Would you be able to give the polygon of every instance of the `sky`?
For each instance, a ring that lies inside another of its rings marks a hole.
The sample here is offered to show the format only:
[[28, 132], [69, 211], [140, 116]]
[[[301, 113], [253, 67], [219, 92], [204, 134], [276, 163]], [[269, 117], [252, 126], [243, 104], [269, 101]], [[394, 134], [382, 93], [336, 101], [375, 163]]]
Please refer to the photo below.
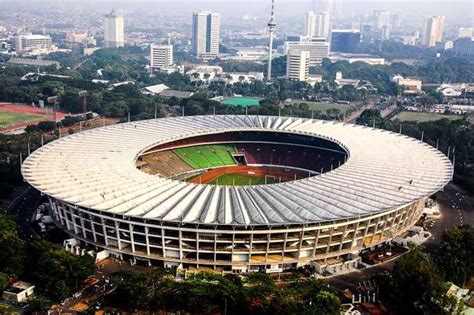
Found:
[[[190, 12], [202, 9], [215, 11], [225, 15], [241, 15], [248, 14], [263, 15], [270, 10], [271, 0], [208, 0], [204, 1], [196, 0], [179, 0], [175, 1], [165, 0], [0, 0], [0, 10], [2, 5], [11, 6], [16, 4], [34, 6], [70, 7], [79, 6], [92, 6], [98, 10], [108, 10], [112, 7], [128, 10], [155, 10], [165, 13], [190, 14]], [[408, 16], [415, 16], [444, 15], [448, 20], [461, 22], [465, 24], [474, 24], [474, 0], [366, 0], [340, 0], [343, 15], [352, 16], [364, 14], [371, 14], [373, 10], [382, 9], [398, 12]], [[276, 0], [276, 15], [284, 17], [299, 16], [313, 7], [316, 0]]]

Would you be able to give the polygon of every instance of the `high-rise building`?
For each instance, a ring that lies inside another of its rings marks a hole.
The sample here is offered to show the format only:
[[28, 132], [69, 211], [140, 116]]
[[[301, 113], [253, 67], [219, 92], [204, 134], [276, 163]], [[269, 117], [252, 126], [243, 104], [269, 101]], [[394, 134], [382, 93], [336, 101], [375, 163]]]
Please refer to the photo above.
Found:
[[123, 16], [114, 10], [109, 14], [105, 15], [104, 28], [104, 46], [107, 48], [116, 48], [124, 46], [124, 21]]
[[423, 29], [422, 39], [422, 43], [424, 46], [433, 47], [437, 44], [435, 43], [442, 41], [443, 37], [444, 25], [445, 16], [433, 16], [425, 18], [425, 21]]
[[286, 78], [290, 80], [307, 81], [309, 77], [309, 73], [310, 53], [307, 51], [302, 51], [298, 50], [294, 51], [290, 50], [287, 55], [287, 59]]
[[387, 11], [381, 10], [375, 10], [374, 13], [375, 21], [375, 25], [377, 29], [381, 29], [385, 26], [390, 26], [391, 24], [391, 13]]
[[458, 30], [457, 38], [470, 37], [474, 37], [474, 28], [470, 27], [471, 28], [460, 27]]
[[15, 50], [18, 52], [23, 52], [31, 50], [40, 49], [44, 49], [48, 50], [51, 49], [52, 43], [52, 38], [48, 35], [44, 35], [34, 34], [28, 33], [30, 34], [20, 34], [16, 35], [15, 40]]
[[338, 17], [341, 15], [342, 7], [341, 0], [313, 0], [313, 9], [314, 7], [316, 13], [328, 12], [329, 14], [333, 16]]
[[464, 37], [454, 40], [453, 45], [453, 49], [457, 54], [466, 55], [470, 55], [474, 56], [474, 38], [470, 37]]
[[331, 29], [330, 14], [327, 12], [321, 12], [318, 17], [317, 30], [316, 35], [319, 37], [329, 39], [331, 31]]
[[320, 64], [324, 58], [328, 58], [329, 54], [329, 50], [330, 44], [323, 38], [314, 38], [310, 41], [286, 41], [284, 44], [284, 52], [287, 56], [290, 51], [296, 52], [299, 51], [306, 51], [310, 53], [310, 58], [309, 65], [312, 66]]
[[153, 69], [161, 69], [169, 67], [173, 65], [173, 45], [150, 45], [150, 67], [153, 71]]
[[306, 15], [305, 34], [305, 36], [312, 37], [315, 35], [316, 26], [317, 22], [316, 15], [313, 11], [308, 11]]
[[355, 52], [360, 42], [360, 30], [348, 29], [350, 30], [332, 30], [331, 35], [331, 52], [346, 52], [351, 53]]
[[400, 27], [401, 26], [401, 22], [400, 13], [394, 13], [396, 14], [391, 14], [391, 27], [394, 29], [396, 29]]
[[360, 34], [361, 32], [361, 41], [366, 42], [366, 43], [371, 42], [372, 38], [372, 25], [370, 24], [362, 24]]
[[204, 11], [193, 13], [193, 54], [199, 58], [211, 58], [216, 57], [219, 53], [220, 31], [220, 14]]
[[390, 25], [386, 25], [382, 27], [381, 34], [381, 39], [384, 40], [389, 40], [390, 38], [390, 33], [391, 27]]

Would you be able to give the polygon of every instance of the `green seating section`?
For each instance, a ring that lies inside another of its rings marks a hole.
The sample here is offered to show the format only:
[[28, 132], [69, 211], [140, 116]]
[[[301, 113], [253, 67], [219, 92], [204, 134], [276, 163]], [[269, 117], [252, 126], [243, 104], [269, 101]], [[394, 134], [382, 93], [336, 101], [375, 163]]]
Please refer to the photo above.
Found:
[[202, 169], [221, 166], [230, 165], [237, 165], [233, 158], [232, 154], [235, 150], [232, 146], [220, 145], [201, 145], [199, 146], [188, 147], [175, 149], [174, 148], [173, 152], [194, 169]]

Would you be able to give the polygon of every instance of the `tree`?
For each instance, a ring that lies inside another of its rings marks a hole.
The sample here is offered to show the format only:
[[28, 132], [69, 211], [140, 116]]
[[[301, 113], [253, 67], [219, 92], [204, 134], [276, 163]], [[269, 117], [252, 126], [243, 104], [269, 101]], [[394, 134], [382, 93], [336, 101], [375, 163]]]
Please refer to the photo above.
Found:
[[446, 288], [443, 282], [439, 271], [430, 257], [419, 249], [414, 249], [402, 257], [395, 263], [392, 274], [392, 281], [389, 289], [394, 307], [402, 314], [445, 314], [444, 308], [446, 303], [450, 301], [445, 298]]
[[0, 292], [4, 292], [3, 291], [8, 285], [8, 275], [4, 273], [0, 272]]
[[151, 298], [148, 280], [145, 273], [142, 273], [130, 271], [125, 271], [114, 274], [114, 278], [118, 283], [116, 289], [110, 297], [110, 301], [117, 306], [124, 309], [143, 309], [147, 308], [151, 300]]
[[322, 290], [317, 293], [315, 297], [311, 302], [312, 302], [306, 309], [305, 314], [326, 315], [335, 315], [340, 314], [341, 308], [341, 303], [338, 297], [334, 293], [327, 291]]
[[31, 312], [47, 312], [51, 307], [53, 303], [52, 302], [49, 298], [42, 295], [36, 294], [31, 298], [29, 299], [28, 304], [28, 310]]
[[20, 239], [18, 235], [16, 222], [10, 218], [0, 215], [0, 271], [9, 275], [14, 275], [18, 277], [22, 275], [24, 270], [25, 250], [25, 245], [22, 239]]
[[445, 274], [446, 279], [464, 287], [467, 281], [474, 276], [474, 227], [467, 225], [468, 226], [454, 227], [443, 233], [441, 242], [440, 251], [439, 263]]

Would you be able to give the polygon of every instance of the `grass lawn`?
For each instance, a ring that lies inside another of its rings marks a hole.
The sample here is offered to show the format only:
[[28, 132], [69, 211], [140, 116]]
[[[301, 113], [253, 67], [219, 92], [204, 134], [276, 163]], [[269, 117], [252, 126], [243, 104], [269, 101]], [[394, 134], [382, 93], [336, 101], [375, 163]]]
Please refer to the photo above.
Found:
[[403, 111], [398, 114], [391, 119], [393, 120], [398, 119], [401, 121], [412, 121], [423, 122], [434, 121], [439, 120], [445, 118], [451, 120], [456, 120], [464, 118], [462, 117], [464, 116], [456, 115], [447, 115], [434, 113], [424, 112], [415, 112]]
[[[207, 184], [230, 185], [241, 186], [250, 185], [258, 185], [265, 184], [265, 178], [256, 177], [248, 175], [240, 174], [225, 174], [208, 182]], [[267, 184], [275, 183], [278, 181], [268, 176], [267, 180]]]
[[328, 109], [338, 109], [343, 113], [352, 108], [353, 108], [353, 105], [346, 105], [334, 103], [319, 102], [315, 102], [298, 100], [295, 100], [290, 103], [292, 105], [303, 103], [305, 103], [309, 105], [309, 109], [312, 110], [317, 111], [321, 111], [324, 115]]
[[44, 117], [40, 115], [39, 115], [24, 113], [7, 111], [0, 111], [0, 128], [4, 128], [10, 126], [26, 122], [32, 121], [36, 121], [40, 120]]

